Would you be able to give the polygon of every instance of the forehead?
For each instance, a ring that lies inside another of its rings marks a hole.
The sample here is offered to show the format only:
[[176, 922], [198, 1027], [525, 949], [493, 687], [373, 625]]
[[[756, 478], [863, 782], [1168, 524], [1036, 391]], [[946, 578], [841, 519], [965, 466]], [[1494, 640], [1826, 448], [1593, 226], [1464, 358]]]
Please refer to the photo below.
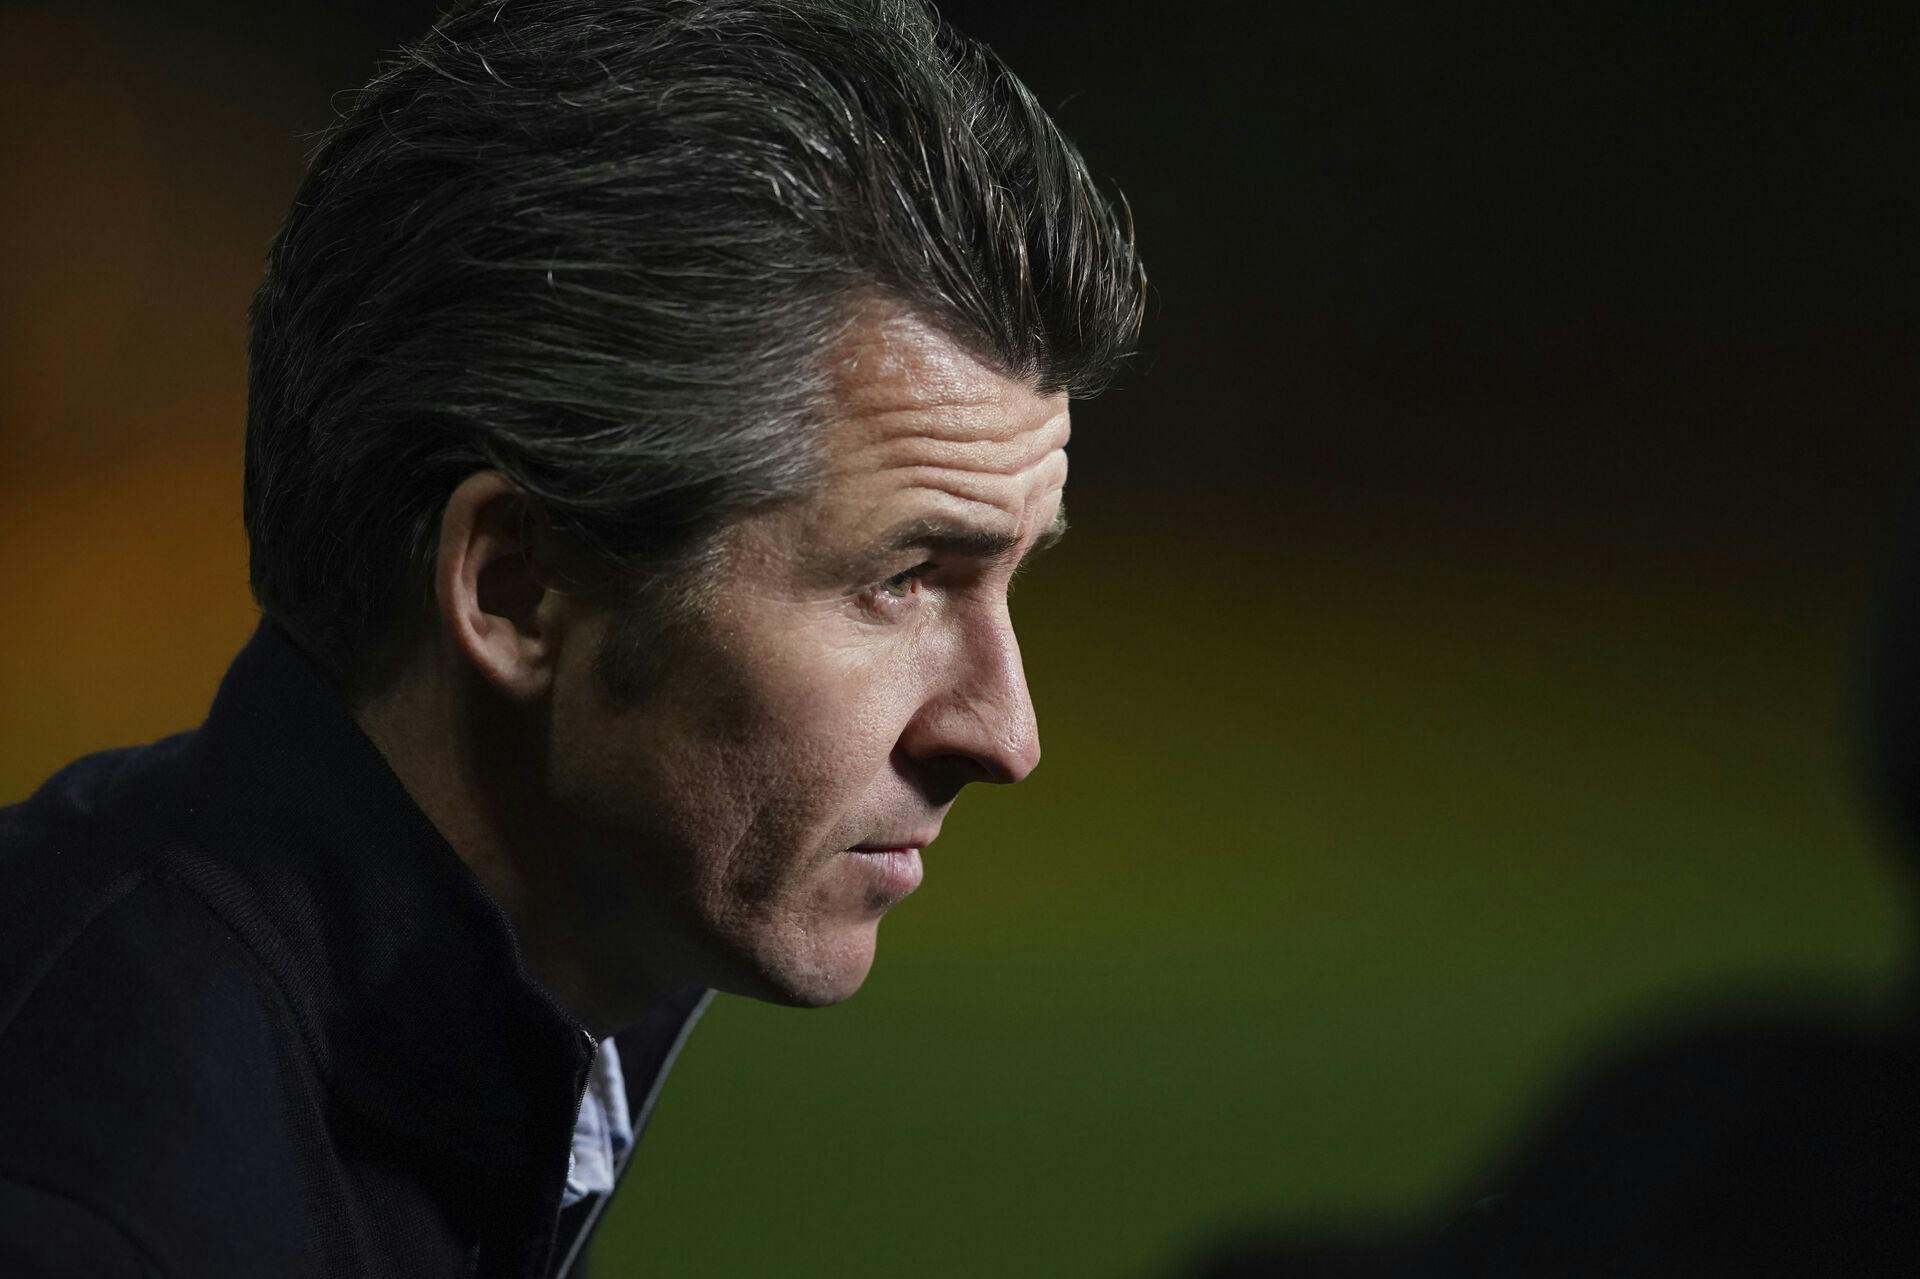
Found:
[[832, 419], [826, 439], [827, 481], [822, 513], [842, 521], [876, 525], [918, 513], [1021, 534], [1052, 519], [1066, 475], [1066, 446], [1071, 429], [1066, 395], [1042, 395], [980, 362], [931, 327], [908, 316], [894, 315], [861, 322], [842, 346], [832, 374]]

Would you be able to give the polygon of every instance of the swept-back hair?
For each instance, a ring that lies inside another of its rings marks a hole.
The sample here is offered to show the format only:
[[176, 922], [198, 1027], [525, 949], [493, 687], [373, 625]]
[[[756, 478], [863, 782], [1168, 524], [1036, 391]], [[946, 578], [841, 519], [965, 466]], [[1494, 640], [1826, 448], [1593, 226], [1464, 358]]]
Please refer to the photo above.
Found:
[[493, 0], [456, 9], [383, 68], [323, 137], [271, 255], [253, 307], [244, 504], [257, 600], [351, 686], [370, 684], [428, 601], [439, 517], [450, 491], [476, 470], [500, 469], [527, 491], [550, 528], [635, 592], [680, 568], [734, 514], [805, 494], [814, 482], [830, 351], [861, 305], [877, 296], [904, 307], [992, 366], [1042, 392], [1086, 396], [1102, 386], [1136, 341], [1145, 289], [1128, 219], [1093, 183], [1078, 152], [999, 58], [914, 0]]

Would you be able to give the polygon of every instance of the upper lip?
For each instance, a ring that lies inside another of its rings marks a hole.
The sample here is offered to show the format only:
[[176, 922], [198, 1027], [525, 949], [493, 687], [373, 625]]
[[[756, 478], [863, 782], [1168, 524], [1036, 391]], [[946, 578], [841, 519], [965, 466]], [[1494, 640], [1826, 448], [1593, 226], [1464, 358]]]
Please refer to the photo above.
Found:
[[863, 842], [852, 847], [851, 851], [875, 852], [922, 848], [930, 844], [937, 836], [937, 832], [917, 834], [900, 839], [883, 839]]

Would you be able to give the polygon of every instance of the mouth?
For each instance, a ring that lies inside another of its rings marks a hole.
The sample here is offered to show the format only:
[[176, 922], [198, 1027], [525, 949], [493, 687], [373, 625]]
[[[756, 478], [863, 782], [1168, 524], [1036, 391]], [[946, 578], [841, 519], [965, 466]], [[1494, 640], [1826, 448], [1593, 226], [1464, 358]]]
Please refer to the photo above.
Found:
[[866, 867], [870, 877], [869, 898], [871, 904], [882, 910], [905, 898], [920, 885], [924, 873], [920, 855], [921, 847], [915, 844], [875, 844], [856, 845], [847, 851]]

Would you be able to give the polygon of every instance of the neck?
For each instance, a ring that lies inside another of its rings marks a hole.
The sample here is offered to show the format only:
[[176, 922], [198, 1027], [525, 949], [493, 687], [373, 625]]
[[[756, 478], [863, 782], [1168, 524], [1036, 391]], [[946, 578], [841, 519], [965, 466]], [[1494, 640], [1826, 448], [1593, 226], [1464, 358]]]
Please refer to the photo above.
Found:
[[571, 942], [577, 935], [541, 838], [542, 770], [538, 715], [506, 703], [469, 670], [439, 662], [410, 667], [385, 689], [353, 705], [352, 714], [412, 798], [509, 919], [528, 970], [598, 1038], [622, 1025], [616, 1002], [591, 977], [592, 966]]

